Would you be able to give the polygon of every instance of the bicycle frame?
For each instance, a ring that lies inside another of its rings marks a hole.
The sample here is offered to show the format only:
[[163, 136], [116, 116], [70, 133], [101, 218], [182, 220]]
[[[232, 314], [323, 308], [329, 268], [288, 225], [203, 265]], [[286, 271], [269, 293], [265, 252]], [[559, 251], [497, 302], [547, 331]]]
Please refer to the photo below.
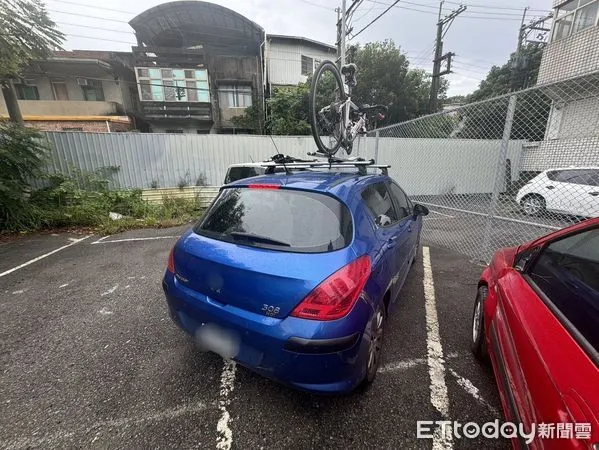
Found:
[[351, 100], [349, 95], [344, 102], [339, 105], [342, 110], [342, 115], [343, 119], [340, 125], [341, 128], [340, 133], [343, 145], [352, 144], [358, 134], [362, 130], [366, 131], [366, 120], [363, 113], [359, 115], [359, 120], [354, 123], [350, 120], [350, 111], [360, 109]]

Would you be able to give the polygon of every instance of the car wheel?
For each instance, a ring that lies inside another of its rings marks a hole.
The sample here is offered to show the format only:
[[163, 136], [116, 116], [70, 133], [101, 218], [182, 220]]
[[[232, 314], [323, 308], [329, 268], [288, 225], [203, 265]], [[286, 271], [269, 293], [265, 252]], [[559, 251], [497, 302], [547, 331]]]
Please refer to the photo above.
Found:
[[471, 341], [471, 349], [474, 355], [480, 360], [487, 360], [487, 353], [485, 340], [484, 319], [484, 304], [488, 294], [488, 286], [479, 286], [474, 306], [472, 318]]
[[544, 211], [546, 207], [545, 201], [543, 197], [539, 195], [527, 195], [519, 202], [525, 214], [530, 215], [537, 215]]
[[366, 375], [362, 383], [364, 387], [368, 387], [374, 381], [381, 362], [382, 352], [382, 346], [384, 334], [384, 328], [386, 316], [384, 303], [380, 301], [370, 323], [369, 338], [369, 347], [367, 365]]

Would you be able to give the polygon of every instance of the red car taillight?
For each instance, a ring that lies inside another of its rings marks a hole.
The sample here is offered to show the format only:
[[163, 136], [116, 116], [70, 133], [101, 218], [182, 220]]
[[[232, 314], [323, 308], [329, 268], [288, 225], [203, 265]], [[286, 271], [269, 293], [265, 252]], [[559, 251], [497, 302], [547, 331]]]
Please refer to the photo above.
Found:
[[280, 189], [281, 187], [281, 185], [277, 184], [250, 184], [249, 183], [248, 188], [253, 189]]
[[174, 256], [174, 247], [173, 247], [170, 252], [168, 259], [168, 262], [167, 269], [169, 272], [174, 274], [175, 273]]
[[345, 266], [330, 276], [321, 283], [292, 311], [291, 316], [301, 318], [326, 321], [338, 319], [348, 314], [355, 304], [371, 273], [371, 264], [368, 256], [364, 255]]

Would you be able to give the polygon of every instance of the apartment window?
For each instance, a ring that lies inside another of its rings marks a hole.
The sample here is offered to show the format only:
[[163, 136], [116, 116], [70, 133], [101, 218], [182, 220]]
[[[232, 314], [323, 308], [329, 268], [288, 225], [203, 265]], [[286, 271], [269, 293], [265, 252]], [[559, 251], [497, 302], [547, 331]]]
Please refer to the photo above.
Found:
[[563, 5], [557, 9], [552, 41], [557, 41], [580, 31], [597, 25], [599, 18], [599, 0], [573, 0]]
[[166, 133], [177, 134], [183, 134], [184, 132], [184, 130], [182, 129], [169, 129], [165, 130]]
[[252, 88], [248, 85], [220, 85], [218, 88], [219, 96], [219, 100], [221, 107], [232, 108], [246, 108], [252, 105]]
[[28, 84], [15, 84], [15, 88], [18, 100], [38, 100], [40, 99], [38, 90], [36, 86]]
[[313, 74], [314, 68], [314, 59], [308, 56], [302, 55], [301, 58], [301, 74], [306, 76], [311, 75]]
[[87, 85], [81, 86], [83, 91], [84, 99], [87, 101], [103, 101], [105, 100], [102, 86], [102, 82], [99, 80], [87, 80]]
[[83, 130], [83, 128], [81, 127], [64, 127], [63, 126], [62, 131], [77, 132], [82, 132]]
[[209, 103], [210, 99], [207, 70], [164, 68], [136, 68], [136, 72], [139, 88], [141, 101], [180, 102], [200, 102]]

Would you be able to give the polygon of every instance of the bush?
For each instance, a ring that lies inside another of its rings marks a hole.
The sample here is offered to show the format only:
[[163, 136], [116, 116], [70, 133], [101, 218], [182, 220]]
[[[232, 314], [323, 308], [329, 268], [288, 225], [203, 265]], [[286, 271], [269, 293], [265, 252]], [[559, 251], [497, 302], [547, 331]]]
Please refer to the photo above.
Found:
[[42, 140], [42, 136], [37, 130], [18, 124], [6, 121], [0, 121], [0, 230], [18, 231], [38, 228], [43, 220], [39, 210], [27, 207], [27, 198], [31, 190], [30, 180], [42, 177], [42, 168], [49, 149], [47, 143]]
[[[97, 228], [100, 232], [110, 234], [134, 228], [147, 227], [165, 227], [179, 225], [198, 218], [200, 214], [197, 201], [167, 196], [163, 197], [163, 205], [152, 204], [142, 199], [142, 190], [108, 190], [112, 181], [110, 177], [119, 168], [107, 167], [90, 172], [71, 167], [71, 175], [57, 174], [45, 177], [48, 186], [25, 195], [27, 184], [23, 185], [18, 205], [19, 221], [14, 220], [7, 226], [3, 223], [0, 231], [30, 231], [44, 228], [87, 227]], [[109, 218], [109, 212], [119, 213], [124, 217], [118, 221]]]

